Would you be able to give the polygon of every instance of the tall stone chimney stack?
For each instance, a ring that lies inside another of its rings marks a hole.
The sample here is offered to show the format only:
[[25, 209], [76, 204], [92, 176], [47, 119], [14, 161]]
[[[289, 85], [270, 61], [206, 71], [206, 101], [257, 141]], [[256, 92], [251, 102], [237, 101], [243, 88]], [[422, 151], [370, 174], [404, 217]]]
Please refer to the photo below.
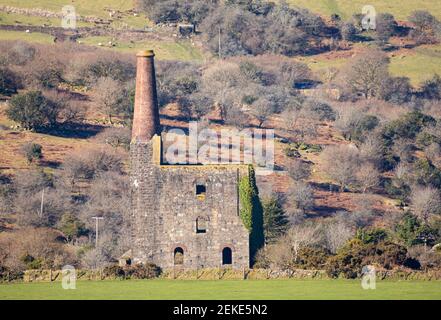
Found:
[[132, 129], [132, 142], [149, 142], [155, 134], [160, 134], [160, 127], [158, 103], [157, 97], [156, 84], [154, 61], [154, 54], [153, 50], [142, 51], [137, 53], [137, 63], [136, 86], [134, 108], [134, 115]]

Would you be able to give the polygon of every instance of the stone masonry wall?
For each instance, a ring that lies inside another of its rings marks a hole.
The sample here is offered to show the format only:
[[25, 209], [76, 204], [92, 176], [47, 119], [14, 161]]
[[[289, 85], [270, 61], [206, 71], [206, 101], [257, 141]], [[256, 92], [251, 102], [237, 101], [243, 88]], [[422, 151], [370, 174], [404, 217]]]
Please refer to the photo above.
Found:
[[[174, 251], [178, 246], [184, 250], [184, 262], [182, 267], [194, 269], [199, 268], [219, 267], [222, 263], [222, 250], [226, 247], [231, 248], [233, 267], [238, 268], [249, 267], [249, 235], [239, 216], [239, 200], [237, 184], [241, 175], [247, 173], [246, 167], [233, 165], [213, 166], [171, 166], [154, 164], [151, 160], [153, 155], [151, 142], [142, 144], [138, 143], [131, 145], [132, 173], [132, 200], [133, 250], [134, 262], [152, 262], [163, 268], [169, 268], [174, 266]], [[199, 217], [207, 220], [205, 233], [196, 233], [196, 222]], [[201, 199], [196, 196], [196, 185], [206, 185], [205, 199]]]

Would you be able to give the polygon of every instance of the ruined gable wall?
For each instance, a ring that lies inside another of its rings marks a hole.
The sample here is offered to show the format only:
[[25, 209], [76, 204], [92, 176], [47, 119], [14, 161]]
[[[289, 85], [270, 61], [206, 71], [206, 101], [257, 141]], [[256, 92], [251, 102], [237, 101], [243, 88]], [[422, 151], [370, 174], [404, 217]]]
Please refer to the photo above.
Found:
[[[132, 215], [131, 219], [133, 234], [133, 249], [134, 262], [152, 262], [164, 268], [174, 267], [174, 249], [181, 246], [184, 250], [184, 268], [217, 267], [222, 263], [222, 249], [229, 246], [233, 252], [233, 267], [241, 268], [249, 266], [249, 235], [239, 216], [239, 205], [237, 184], [240, 175], [247, 174], [246, 167], [236, 166], [162, 166], [154, 162], [153, 148], [154, 140], [150, 142], [141, 144], [136, 143], [131, 145], [131, 153]], [[200, 216], [207, 220], [207, 228], [206, 233], [196, 233], [196, 220]], [[205, 199], [201, 200], [196, 196], [196, 184], [206, 185]]]

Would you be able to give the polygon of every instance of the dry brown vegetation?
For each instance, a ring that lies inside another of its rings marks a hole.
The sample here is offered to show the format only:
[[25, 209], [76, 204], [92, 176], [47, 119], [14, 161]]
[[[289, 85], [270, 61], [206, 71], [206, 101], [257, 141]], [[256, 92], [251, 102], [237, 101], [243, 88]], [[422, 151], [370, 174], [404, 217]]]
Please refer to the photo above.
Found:
[[[389, 71], [390, 54], [385, 53], [384, 43], [377, 43], [376, 49], [353, 46], [346, 40], [337, 43], [336, 52], [321, 54], [320, 59], [347, 58], [346, 68], [315, 72], [298, 59], [267, 53], [253, 57], [235, 56], [219, 60], [213, 58], [204, 64], [181, 62], [158, 62], [157, 67], [162, 126], [165, 131], [172, 128], [187, 129], [189, 120], [200, 120], [201, 126], [219, 130], [225, 128], [275, 128], [275, 171], [269, 176], [257, 176], [262, 198], [274, 195], [289, 221], [288, 231], [261, 253], [261, 263], [283, 267], [297, 266], [303, 258], [313, 256], [319, 259], [308, 267], [323, 266], [322, 257], [337, 255], [358, 230], [374, 237], [379, 229], [386, 230], [390, 241], [411, 247], [429, 241], [431, 246], [440, 241], [441, 140], [440, 112], [441, 80], [436, 76], [416, 87], [412, 87], [407, 79], [392, 76]], [[0, 252], [0, 264], [21, 269], [33, 266], [57, 265], [63, 261], [94, 267], [111, 262], [128, 248], [127, 228], [123, 218], [128, 209], [128, 150], [133, 99], [134, 57], [75, 44], [31, 45], [21, 42], [0, 42], [0, 66], [9, 70], [3, 74], [17, 83], [0, 108], [0, 233], [0, 240], [8, 249]], [[33, 90], [41, 90], [43, 96], [64, 106], [53, 124], [25, 130], [6, 115], [13, 98]], [[41, 251], [40, 242], [31, 247], [34, 231], [17, 244], [10, 240], [34, 229], [36, 235], [51, 230], [44, 240], [51, 244], [51, 254]], [[408, 210], [419, 221], [421, 229], [402, 231], [397, 229]], [[21, 150], [29, 143], [42, 145], [42, 157], [29, 162]], [[93, 216], [105, 217], [99, 248], [94, 248]], [[421, 256], [427, 266], [433, 259], [415, 249], [414, 256]], [[43, 219], [40, 206], [43, 191], [45, 196]], [[247, 43], [257, 51], [257, 43]], [[346, 43], [351, 50], [341, 50]], [[27, 259], [26, 250], [33, 252]]]

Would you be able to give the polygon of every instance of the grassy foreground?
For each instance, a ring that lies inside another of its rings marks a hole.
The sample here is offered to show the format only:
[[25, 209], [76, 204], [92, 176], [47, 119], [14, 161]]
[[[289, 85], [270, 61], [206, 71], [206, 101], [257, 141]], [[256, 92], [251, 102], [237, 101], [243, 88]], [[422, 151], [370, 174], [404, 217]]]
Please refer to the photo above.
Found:
[[0, 300], [11, 299], [159, 299], [165, 300], [178, 299], [188, 300], [195, 299], [288, 299], [340, 299], [344, 300], [357, 299], [441, 299], [441, 281], [378, 281], [376, 290], [363, 290], [360, 281], [356, 280], [248, 280], [244, 281], [236, 280], [207, 281], [177, 280], [160, 280], [101, 281], [78, 281], [76, 290], [63, 290], [60, 282], [48, 283], [32, 283], [4, 284], [0, 285]]

